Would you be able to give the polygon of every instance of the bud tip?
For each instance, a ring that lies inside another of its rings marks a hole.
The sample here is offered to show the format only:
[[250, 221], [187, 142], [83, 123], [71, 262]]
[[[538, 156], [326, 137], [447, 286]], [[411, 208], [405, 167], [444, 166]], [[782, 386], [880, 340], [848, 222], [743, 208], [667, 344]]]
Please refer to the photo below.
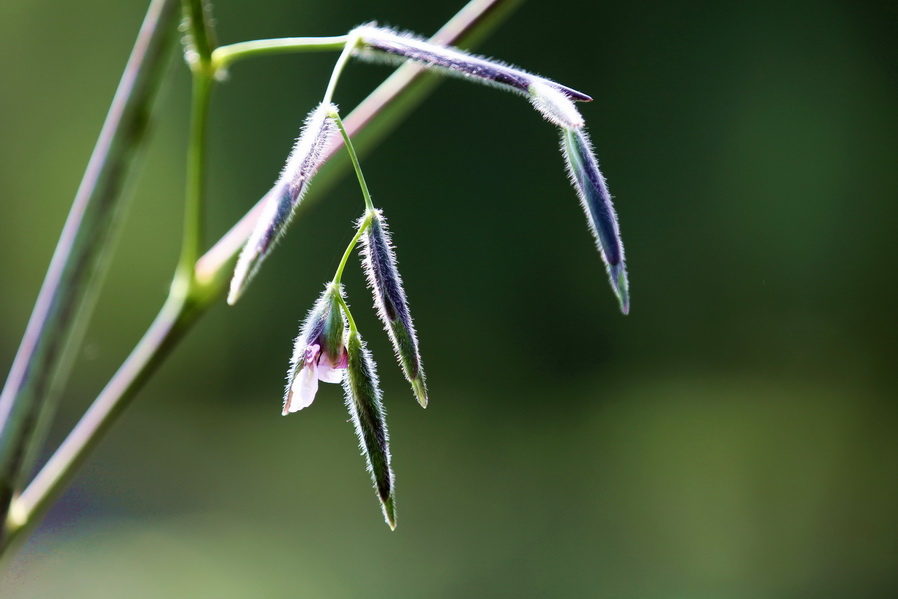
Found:
[[423, 408], [426, 408], [428, 403], [427, 391], [423, 379], [420, 375], [413, 379], [412, 379], [411, 383], [416, 397], [418, 401]]
[[396, 526], [395, 504], [392, 495], [382, 502], [385, 519], [387, 523], [391, 530], [395, 530]]
[[630, 303], [627, 274], [623, 264], [617, 264], [609, 267], [612, 282], [615, 293], [619, 300], [621, 312], [625, 315], [629, 314]]

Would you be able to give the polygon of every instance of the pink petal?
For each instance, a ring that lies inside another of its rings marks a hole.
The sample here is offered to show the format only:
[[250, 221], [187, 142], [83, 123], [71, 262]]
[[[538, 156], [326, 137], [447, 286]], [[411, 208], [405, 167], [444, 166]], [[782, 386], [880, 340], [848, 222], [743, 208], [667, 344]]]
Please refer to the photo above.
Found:
[[342, 382], [343, 375], [346, 365], [341, 362], [335, 365], [327, 355], [328, 354], [322, 354], [318, 362], [318, 370], [317, 375], [319, 380], [330, 383], [338, 383]]
[[286, 412], [295, 412], [311, 405], [314, 399], [318, 389], [318, 365], [314, 360], [311, 364], [306, 363], [294, 380], [286, 408]]

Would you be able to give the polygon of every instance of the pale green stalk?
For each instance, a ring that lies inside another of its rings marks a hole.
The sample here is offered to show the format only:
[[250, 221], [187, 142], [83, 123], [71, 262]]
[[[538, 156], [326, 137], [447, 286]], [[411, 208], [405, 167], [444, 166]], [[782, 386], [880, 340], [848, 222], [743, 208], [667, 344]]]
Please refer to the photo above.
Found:
[[364, 219], [361, 223], [352, 239], [345, 250], [337, 269], [333, 279], [333, 282], [338, 285], [341, 283], [341, 277], [350, 256], [353, 250], [361, 237], [370, 225], [372, 220], [371, 214], [367, 213]]
[[360, 222], [356, 233], [345, 250], [334, 277], [333, 282], [339, 286], [342, 274], [352, 252], [362, 235], [371, 224], [374, 207], [366, 181], [364, 177], [356, 151], [344, 124], [338, 113], [332, 111], [328, 116], [333, 119], [340, 132], [357, 177], [363, 196], [366, 208], [366, 214]]
[[344, 124], [338, 113], [332, 111], [328, 116], [333, 119], [340, 132], [358, 180], [363, 196], [365, 204], [367, 210], [372, 211], [374, 210], [372, 199], [361, 168], [359, 159], [353, 144]]
[[354, 50], [358, 43], [358, 38], [355, 34], [349, 36], [333, 70], [322, 101], [323, 104], [327, 104], [332, 103], [333, 96], [335, 92], [336, 86]]
[[347, 305], [343, 297], [339, 294], [335, 296], [343, 311], [347, 318], [348, 323], [351, 333], [353, 334], [357, 333], [357, 328], [355, 322]]
[[245, 58], [282, 54], [290, 52], [332, 51], [344, 49], [348, 38], [347, 34], [342, 36], [316, 37], [301, 37], [255, 40], [217, 47], [212, 53], [211, 65], [216, 72], [222, 72], [235, 62]]

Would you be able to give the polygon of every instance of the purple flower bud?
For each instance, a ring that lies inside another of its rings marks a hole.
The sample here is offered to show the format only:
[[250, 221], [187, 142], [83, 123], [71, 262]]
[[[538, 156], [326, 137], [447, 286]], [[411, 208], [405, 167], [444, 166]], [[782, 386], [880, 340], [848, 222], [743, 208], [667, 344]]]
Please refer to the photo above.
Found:
[[380, 210], [376, 210], [367, 214], [372, 220], [363, 237], [363, 264], [369, 286], [372, 290], [377, 311], [391, 340], [398, 360], [420, 404], [426, 408], [428, 398], [415, 329], [408, 307], [400, 276], [397, 268], [395, 254], [388, 228]]
[[343, 340], [345, 329], [345, 322], [337, 296], [342, 296], [342, 289], [331, 282], [317, 301], [304, 322], [295, 343], [285, 394], [283, 409], [283, 415], [305, 408], [312, 403], [317, 392], [319, 380], [331, 383], [341, 383], [348, 362], [347, 353]]
[[278, 180], [264, 198], [264, 208], [239, 258], [231, 284], [227, 302], [233, 306], [273, 246], [283, 234], [304, 194], [312, 177], [320, 167], [337, 128], [328, 114], [338, 109], [331, 103], [323, 103], [310, 113]]
[[572, 100], [579, 101], [591, 101], [591, 97], [575, 90], [517, 68], [483, 57], [474, 55], [453, 47], [442, 46], [427, 41], [407, 32], [397, 32], [371, 24], [359, 27], [352, 32], [358, 36], [361, 45], [354, 55], [362, 59], [396, 61], [406, 59], [421, 63], [428, 68], [434, 68], [455, 75], [492, 85], [525, 95], [529, 94], [531, 85], [539, 83], [552, 87]]
[[374, 361], [357, 331], [352, 331], [349, 335], [347, 343], [348, 357], [348, 375], [343, 382], [347, 407], [355, 427], [362, 453], [366, 458], [368, 470], [371, 474], [378, 497], [381, 502], [385, 518], [391, 529], [395, 529], [396, 524], [394, 490], [394, 475], [391, 468], [391, 458], [389, 450], [389, 438]]
[[612, 286], [619, 300], [621, 310], [625, 315], [629, 310], [629, 296], [623, 246], [621, 241], [617, 219], [604, 178], [599, 169], [589, 138], [583, 129], [562, 128], [562, 151], [566, 160], [568, 172], [572, 183], [577, 192], [610, 278]]

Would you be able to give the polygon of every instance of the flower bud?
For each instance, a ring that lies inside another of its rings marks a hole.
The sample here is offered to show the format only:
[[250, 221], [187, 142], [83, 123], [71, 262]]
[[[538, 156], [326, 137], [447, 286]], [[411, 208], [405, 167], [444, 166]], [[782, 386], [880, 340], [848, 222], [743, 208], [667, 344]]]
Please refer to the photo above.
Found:
[[340, 383], [343, 379], [343, 373], [347, 366], [347, 353], [344, 346], [345, 322], [337, 296], [343, 294], [340, 287], [332, 283], [326, 288], [306, 318], [296, 339], [286, 388], [283, 409], [283, 415], [305, 408], [312, 403], [317, 392], [319, 380], [331, 383]]
[[629, 294], [623, 247], [620, 237], [618, 222], [604, 178], [600, 171], [588, 137], [584, 129], [562, 128], [562, 149], [571, 181], [578, 195], [608, 272], [614, 292], [618, 298], [622, 312], [626, 314], [629, 310]]
[[262, 212], [239, 258], [231, 284], [227, 302], [233, 306], [274, 245], [283, 234], [304, 194], [312, 177], [320, 167], [333, 136], [336, 132], [336, 126], [328, 114], [338, 109], [332, 103], [322, 103], [310, 113], [277, 182], [263, 199], [264, 205]]
[[383, 60], [395, 62], [405, 59], [420, 63], [427, 68], [437, 69], [451, 75], [455, 75], [525, 95], [529, 94], [531, 85], [538, 82], [553, 88], [572, 100], [579, 101], [590, 101], [591, 97], [576, 90], [491, 59], [474, 55], [453, 47], [444, 46], [432, 43], [407, 32], [398, 32], [371, 24], [359, 27], [352, 32], [358, 37], [360, 46], [354, 55], [362, 59], [371, 60]]
[[369, 286], [372, 290], [375, 306], [393, 345], [398, 360], [420, 404], [426, 408], [428, 398], [415, 329], [408, 307], [402, 281], [397, 268], [395, 254], [388, 228], [380, 210], [376, 210], [367, 214], [372, 220], [363, 237], [362, 259]]
[[376, 492], [381, 502], [385, 518], [391, 529], [395, 529], [396, 523], [394, 489], [394, 476], [390, 465], [389, 438], [377, 375], [373, 359], [357, 331], [351, 331], [348, 336], [347, 344], [348, 360], [348, 374], [343, 383], [346, 399], [346, 404], [356, 430], [362, 452], [366, 458], [368, 470], [371, 474]]

